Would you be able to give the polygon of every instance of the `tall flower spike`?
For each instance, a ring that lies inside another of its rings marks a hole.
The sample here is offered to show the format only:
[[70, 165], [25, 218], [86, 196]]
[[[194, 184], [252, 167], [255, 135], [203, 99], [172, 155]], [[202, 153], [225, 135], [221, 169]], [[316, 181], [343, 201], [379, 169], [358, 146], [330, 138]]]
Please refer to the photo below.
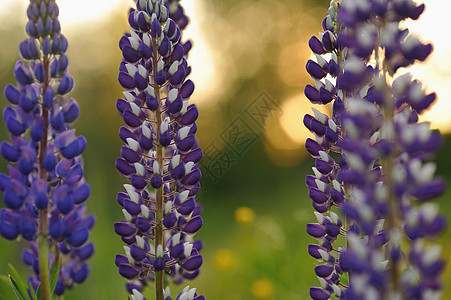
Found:
[[343, 134], [340, 121], [340, 117], [343, 112], [343, 94], [339, 91], [337, 82], [341, 74], [341, 61], [346, 51], [337, 45], [337, 37], [340, 29], [337, 12], [339, 7], [337, 1], [331, 1], [327, 16], [322, 23], [324, 33], [320, 33], [320, 39], [315, 36], [310, 39], [309, 45], [315, 56], [315, 60], [308, 60], [306, 67], [307, 71], [315, 81], [315, 85], [307, 85], [304, 91], [307, 98], [314, 104], [324, 105], [332, 102], [333, 113], [330, 117], [313, 108], [313, 115], [306, 114], [303, 121], [304, 125], [314, 134], [315, 139], [307, 139], [305, 147], [315, 160], [314, 175], [306, 176], [306, 182], [315, 212], [317, 223], [307, 223], [307, 233], [316, 239], [317, 243], [308, 245], [308, 253], [322, 264], [315, 267], [314, 271], [320, 282], [321, 287], [314, 287], [310, 289], [310, 296], [314, 299], [329, 299], [334, 292], [338, 297], [342, 297], [340, 286], [343, 273], [338, 263], [337, 248], [334, 244], [340, 237], [348, 224], [340, 219], [339, 214], [340, 208], [346, 199], [345, 189], [338, 179], [338, 172], [342, 164], [342, 160], [337, 160], [337, 156], [341, 154], [339, 143]]
[[[188, 103], [194, 90], [194, 83], [187, 78], [191, 69], [187, 62], [187, 54], [191, 47], [191, 42], [181, 43], [182, 31], [189, 21], [178, 1], [137, 0], [135, 9], [130, 9], [129, 20], [131, 31], [122, 37], [119, 44], [124, 58], [120, 65], [118, 79], [124, 90], [124, 99], [117, 99], [116, 106], [126, 125], [121, 128], [119, 134], [125, 144], [121, 149], [122, 157], [117, 159], [116, 167], [123, 176], [130, 180], [130, 184], [124, 184], [125, 192], [118, 192], [117, 199], [123, 210], [125, 220], [115, 223], [114, 229], [126, 244], [125, 255], [117, 254], [115, 261], [121, 275], [130, 281], [125, 286], [134, 299], [140, 299], [142, 290], [149, 281], [154, 281], [157, 300], [170, 300], [169, 287], [164, 287], [164, 282], [180, 283], [185, 279], [192, 280], [199, 274], [203, 259], [200, 253], [202, 241], [192, 239], [203, 224], [200, 204], [196, 203], [195, 196], [199, 189], [201, 173], [197, 164], [202, 157], [202, 151], [198, 146], [195, 136], [197, 129], [196, 121], [198, 114], [196, 106]], [[185, 289], [178, 295], [177, 299], [205, 299], [193, 290]]]
[[[316, 137], [306, 141], [306, 148], [315, 159], [314, 176], [307, 176], [306, 181], [319, 224], [307, 224], [307, 232], [319, 241], [321, 245], [311, 244], [308, 248], [310, 255], [324, 263], [314, 268], [322, 286], [311, 288], [310, 294], [313, 299], [328, 299], [332, 297], [345, 299], [438, 299], [442, 285], [440, 277], [445, 265], [440, 258], [440, 247], [431, 245], [431, 240], [444, 229], [447, 220], [438, 213], [437, 205], [429, 202], [445, 190], [444, 180], [434, 177], [435, 164], [429, 161], [440, 145], [441, 138], [438, 132], [429, 130], [429, 123], [418, 123], [418, 115], [430, 107], [436, 97], [435, 93], [426, 93], [418, 80], [413, 80], [410, 74], [396, 75], [398, 69], [409, 66], [416, 61], [424, 61], [432, 51], [432, 45], [422, 42], [398, 24], [406, 18], [417, 19], [424, 10], [424, 5], [418, 5], [409, 0], [393, 1], [381, 1], [333, 0], [323, 24], [325, 32], [320, 39], [313, 37], [308, 44], [317, 57], [317, 62], [307, 62], [307, 71], [315, 81], [315, 86], [308, 85], [304, 91], [311, 103], [322, 104], [332, 102], [332, 115], [328, 117], [315, 111], [315, 116], [305, 115], [304, 124]], [[344, 247], [336, 250], [331, 244], [339, 234], [344, 235]], [[334, 211], [342, 213], [345, 217], [344, 226]], [[334, 161], [332, 151], [339, 154], [338, 164]], [[347, 273], [347, 286], [340, 282]], [[329, 62], [322, 55], [330, 52]]]
[[89, 275], [89, 267], [85, 261], [95, 252], [92, 243], [87, 243], [89, 231], [94, 224], [94, 216], [86, 216], [86, 208], [84, 204], [90, 193], [89, 185], [84, 181], [81, 155], [87, 145], [84, 137], [75, 135], [75, 130], [70, 128], [79, 116], [79, 107], [74, 99], [67, 96], [74, 86], [74, 79], [67, 73], [68, 59], [65, 53], [68, 46], [67, 39], [62, 35], [58, 18], [59, 10], [55, 1], [31, 0], [27, 10], [28, 22], [25, 29], [29, 37], [19, 45], [20, 58], [13, 67], [17, 85], [8, 84], [4, 91], [5, 98], [11, 103], [3, 111], [3, 117], [11, 137], [11, 143], [3, 141], [0, 147], [1, 155], [9, 162], [8, 168], [9, 174], [0, 174], [0, 186], [6, 208], [0, 210], [0, 233], [5, 239], [12, 240], [21, 237], [30, 242], [30, 249], [24, 250], [23, 261], [33, 268], [35, 275], [28, 277], [34, 292], [40, 287], [42, 300], [51, 300], [49, 277], [49, 268], [60, 260], [60, 270], [54, 293], [61, 296], [67, 288], [72, 288], [75, 283], [82, 283]]

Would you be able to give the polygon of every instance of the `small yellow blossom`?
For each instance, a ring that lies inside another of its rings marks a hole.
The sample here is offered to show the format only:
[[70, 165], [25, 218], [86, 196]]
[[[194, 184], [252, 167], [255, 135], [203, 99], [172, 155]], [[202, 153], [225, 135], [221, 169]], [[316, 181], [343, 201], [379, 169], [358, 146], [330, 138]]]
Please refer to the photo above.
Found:
[[224, 273], [233, 271], [236, 265], [236, 262], [233, 254], [230, 250], [226, 249], [221, 249], [217, 250], [214, 256], [214, 265], [217, 270]]
[[275, 288], [273, 282], [268, 279], [258, 279], [253, 282], [250, 289], [252, 294], [254, 298], [263, 300], [270, 299], [275, 295]]
[[251, 208], [242, 206], [236, 209], [234, 214], [236, 222], [241, 225], [245, 226], [249, 226], [250, 225], [254, 222], [255, 218], [255, 213]]

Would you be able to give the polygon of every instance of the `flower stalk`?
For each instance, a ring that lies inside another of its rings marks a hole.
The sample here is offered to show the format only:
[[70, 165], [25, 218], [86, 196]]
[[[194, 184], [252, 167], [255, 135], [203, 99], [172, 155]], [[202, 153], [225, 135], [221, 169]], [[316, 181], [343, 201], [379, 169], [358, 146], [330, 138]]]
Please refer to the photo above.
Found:
[[[200, 187], [200, 171], [197, 164], [202, 157], [202, 151], [198, 146], [195, 136], [198, 113], [196, 106], [188, 103], [194, 91], [194, 84], [187, 77], [192, 69], [186, 61], [192, 42], [181, 42], [182, 32], [189, 21], [178, 1], [136, 0], [136, 8], [130, 9], [129, 20], [131, 31], [122, 37], [119, 44], [124, 58], [120, 66], [118, 79], [124, 90], [124, 99], [117, 99], [116, 106], [126, 125], [121, 128], [119, 134], [125, 144], [121, 150], [122, 158], [117, 158], [116, 165], [118, 171], [131, 182], [124, 185], [125, 192], [118, 192], [117, 202], [122, 206], [125, 220], [115, 224], [114, 229], [126, 244], [125, 255], [117, 254], [115, 261], [121, 275], [130, 281], [125, 286], [134, 299], [143, 299], [142, 291], [149, 281], [153, 282], [156, 300], [170, 300], [170, 290], [166, 284], [194, 279], [199, 273], [203, 259], [199, 252], [202, 247], [201, 241], [192, 239], [203, 223], [200, 213], [202, 208], [194, 198]], [[179, 293], [179, 299], [204, 299], [203, 295], [197, 295], [194, 289], [187, 287]]]
[[[400, 235], [399, 230], [399, 225], [397, 221], [399, 216], [397, 199], [394, 194], [393, 179], [392, 175], [393, 173], [393, 161], [397, 158], [391, 154], [390, 156], [381, 158], [381, 166], [384, 171], [384, 182], [389, 193], [388, 197], [389, 207], [386, 225], [386, 231], [389, 236]], [[390, 131], [391, 124], [393, 123], [393, 115], [394, 109], [393, 102], [393, 98], [390, 94], [390, 88], [387, 79], [388, 67], [384, 57], [381, 64], [383, 68], [374, 68], [377, 70], [381, 70], [382, 76], [379, 76], [382, 78], [381, 83], [383, 87], [382, 91], [386, 100], [382, 114], [386, 125], [381, 128], [381, 135], [384, 137], [386, 141], [392, 144], [395, 142]], [[397, 291], [399, 288], [400, 274], [400, 261], [396, 259], [390, 262], [390, 269], [393, 291]], [[389, 251], [393, 253], [396, 251], [400, 244], [391, 244]], [[376, 56], [376, 60], [379, 59], [380, 46], [375, 49]]]
[[49, 278], [50, 278], [49, 270], [48, 265], [49, 267], [48, 255], [49, 251], [47, 239], [48, 230], [47, 229], [47, 211], [40, 211], [40, 229], [41, 233], [38, 237], [39, 257], [38, 256], [39, 262], [40, 286], [41, 288], [41, 300], [51, 300], [50, 282]]
[[[162, 185], [156, 192], [156, 219], [155, 238], [155, 257], [157, 257], [159, 247], [164, 248], [163, 221], [163, 193], [164, 193]], [[155, 282], [156, 300], [163, 300], [164, 282], [164, 271], [162, 270], [155, 273]], [[154, 79], [157, 75], [158, 61], [157, 62], [158, 52], [158, 44], [153, 41], [153, 54], [152, 58], [153, 72]], [[158, 106], [156, 113], [156, 130], [157, 136], [156, 140], [159, 141], [161, 132], [162, 115], [161, 106]], [[163, 174], [162, 168], [164, 164], [163, 153], [163, 147], [160, 143], [157, 147], [156, 156], [159, 168], [159, 173]], [[154, 83], [153, 88], [154, 88], [157, 102], [161, 103], [160, 85]]]
[[[39, 273], [41, 292], [41, 300], [49, 300], [51, 299], [49, 266], [48, 256], [49, 250], [47, 238], [48, 234], [48, 209], [47, 208], [39, 210], [39, 233], [37, 241], [38, 246]], [[40, 142], [38, 151], [39, 173], [39, 178], [46, 180], [48, 175], [45, 169], [44, 164], [45, 153], [47, 148], [47, 138], [43, 138]], [[44, 55], [43, 59], [44, 83], [42, 88], [44, 91], [48, 88], [50, 80], [49, 75], [49, 59], [48, 55]], [[42, 111], [42, 115], [44, 122], [44, 136], [48, 136], [49, 118], [49, 110], [43, 105]], [[44, 54], [43, 44], [40, 49]]]
[[[444, 267], [437, 246], [424, 246], [426, 240], [429, 244], [446, 226], [445, 220], [431, 200], [443, 193], [445, 187], [444, 180], [434, 177], [435, 165], [429, 161], [440, 145], [439, 132], [429, 130], [429, 123], [418, 123], [418, 116], [431, 106], [436, 97], [435, 93], [426, 94], [418, 80], [413, 80], [410, 74], [398, 75], [397, 71], [418, 61], [424, 61], [432, 51], [432, 45], [421, 41], [399, 25], [406, 18], [417, 19], [424, 10], [424, 5], [418, 5], [411, 0], [381, 1], [332, 0], [326, 17], [323, 22], [324, 34], [320, 34], [320, 39], [313, 36], [308, 45], [316, 55], [316, 62], [310, 59], [306, 67], [316, 86], [306, 85], [305, 95], [314, 104], [332, 104], [332, 115], [328, 116], [314, 110], [314, 116], [306, 115], [303, 122], [316, 138], [306, 140], [306, 148], [315, 159], [314, 176], [308, 174], [306, 181], [318, 223], [307, 224], [307, 232], [319, 241], [319, 245], [311, 244], [308, 249], [310, 254], [323, 264], [316, 266], [315, 271], [321, 285], [310, 289], [311, 299], [328, 299], [332, 297], [345, 299], [438, 299], [442, 285], [440, 277]], [[333, 244], [341, 232], [346, 241], [335, 256]], [[338, 214], [345, 217], [345, 229], [341, 224]], [[342, 284], [342, 277], [347, 272], [348, 284]], [[331, 156], [332, 152], [340, 157], [337, 164]]]
[[[90, 195], [89, 185], [84, 181], [81, 155], [87, 145], [83, 136], [75, 137], [75, 130], [71, 129], [79, 114], [79, 108], [75, 99], [66, 97], [74, 86], [74, 81], [67, 71], [69, 62], [65, 53], [68, 46], [67, 40], [61, 33], [61, 27], [58, 19], [59, 10], [55, 0], [31, 0], [27, 10], [28, 21], [26, 28], [27, 38], [19, 46], [20, 59], [14, 65], [14, 74], [17, 82], [16, 86], [9, 84], [4, 91], [5, 98], [11, 103], [4, 111], [3, 117], [11, 137], [11, 143], [4, 141], [0, 147], [1, 154], [9, 163], [8, 167], [9, 175], [0, 173], [0, 187], [6, 207], [0, 211], [0, 235], [9, 240], [16, 240], [19, 236], [30, 242], [30, 249], [24, 250], [22, 258], [25, 263], [33, 268], [35, 274], [29, 277], [30, 288], [29, 293], [34, 295], [40, 286], [40, 299], [50, 300], [52, 295], [61, 296], [67, 288], [72, 288], [75, 283], [82, 283], [89, 275], [89, 267], [85, 262], [93, 253], [94, 249], [91, 243], [85, 244], [89, 236], [89, 230], [94, 224], [93, 216], [85, 217], [86, 208], [83, 204]], [[54, 290], [50, 289], [50, 268], [56, 265], [61, 255], [66, 257], [57, 272], [57, 282]]]

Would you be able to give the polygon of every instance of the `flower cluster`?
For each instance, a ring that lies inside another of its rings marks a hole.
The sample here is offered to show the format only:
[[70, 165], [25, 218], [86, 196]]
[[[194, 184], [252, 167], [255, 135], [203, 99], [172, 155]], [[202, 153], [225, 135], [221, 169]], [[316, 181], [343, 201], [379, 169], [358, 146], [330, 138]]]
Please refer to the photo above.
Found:
[[[314, 110], [315, 116], [305, 115], [304, 124], [316, 137], [306, 141], [306, 148], [315, 159], [314, 175], [306, 178], [318, 223], [307, 224], [307, 232], [321, 243], [308, 246], [309, 255], [324, 263], [314, 268], [322, 286], [309, 289], [312, 299], [328, 299], [333, 296], [342, 299], [438, 299], [442, 285], [440, 278], [445, 263], [440, 259], [440, 248], [428, 242], [444, 229], [447, 221], [438, 212], [437, 206], [429, 202], [445, 191], [444, 181], [434, 176], [435, 164], [429, 161], [440, 145], [441, 139], [439, 132], [430, 130], [428, 123], [419, 123], [418, 116], [432, 104], [436, 97], [435, 93], [426, 93], [421, 83], [409, 74], [398, 75], [397, 71], [418, 61], [424, 61], [432, 51], [432, 45], [422, 42], [399, 24], [406, 18], [417, 19], [424, 10], [424, 5], [418, 5], [410, 0], [365, 1], [351, 0], [332, 1], [327, 16], [323, 22], [324, 33], [320, 39], [311, 37], [309, 44], [317, 59], [307, 62], [307, 71], [315, 81], [315, 86], [307, 85], [304, 93], [312, 103], [323, 105], [333, 101], [331, 118]], [[339, 236], [344, 236], [343, 247], [332, 246]], [[337, 214], [341, 213], [345, 219], [344, 225]], [[343, 279], [347, 274], [347, 284], [343, 284]]]
[[[189, 100], [194, 90], [194, 83], [187, 78], [191, 71], [186, 59], [192, 42], [181, 43], [182, 29], [187, 25], [188, 19], [178, 1], [139, 0], [129, 14], [130, 33], [124, 34], [119, 43], [124, 58], [120, 66], [118, 80], [124, 90], [124, 99], [117, 99], [116, 106], [126, 125], [120, 128], [119, 135], [125, 144], [121, 149], [121, 158], [116, 159], [116, 167], [123, 176], [130, 180], [130, 184], [124, 184], [125, 192], [118, 192], [117, 200], [123, 209], [125, 220], [114, 224], [114, 229], [126, 244], [125, 255], [117, 255], [115, 261], [121, 275], [130, 281], [126, 286], [134, 299], [143, 299], [141, 292], [149, 280], [155, 282], [156, 299], [170, 299], [169, 287], [164, 287], [164, 275], [171, 282], [180, 283], [185, 279], [193, 279], [199, 274], [203, 259], [200, 253], [202, 241], [192, 239], [204, 222], [200, 215], [202, 209], [194, 198], [200, 187], [201, 172], [197, 164], [203, 155], [195, 137], [197, 126], [195, 122], [198, 116], [198, 110], [194, 104], [189, 104]], [[196, 294], [195, 289], [185, 288], [176, 299], [205, 299]]]
[[83, 282], [89, 274], [89, 267], [85, 261], [93, 254], [94, 248], [92, 244], [87, 242], [90, 230], [94, 224], [94, 216], [86, 216], [86, 208], [83, 204], [90, 194], [90, 186], [84, 181], [81, 155], [87, 145], [84, 137], [75, 135], [75, 130], [70, 128], [79, 116], [79, 108], [76, 100], [67, 96], [74, 86], [74, 80], [67, 72], [69, 62], [65, 53], [68, 47], [67, 39], [61, 33], [58, 7], [54, 0], [31, 0], [27, 12], [29, 20], [26, 26], [26, 32], [29, 37], [20, 43], [19, 50], [21, 57], [14, 66], [14, 74], [17, 81], [16, 86], [10, 84], [5, 88], [4, 95], [11, 105], [6, 107], [2, 114], [11, 137], [11, 142], [2, 142], [0, 149], [2, 155], [9, 163], [8, 167], [9, 175], [0, 173], [0, 186], [6, 208], [0, 210], [0, 235], [6, 239], [13, 240], [20, 236], [30, 242], [31, 250], [24, 250], [23, 261], [32, 267], [36, 275], [29, 278], [35, 291], [41, 283], [42, 299], [49, 299], [48, 282], [49, 266], [61, 260], [58, 282], [54, 291], [58, 295], [63, 294], [66, 287], [71, 288], [74, 284]]
[[343, 272], [340, 268], [335, 254], [338, 250], [333, 245], [344, 231], [345, 227], [338, 214], [337, 208], [341, 207], [346, 199], [345, 190], [338, 178], [338, 173], [343, 163], [343, 159], [336, 159], [341, 152], [339, 143], [343, 135], [340, 124], [340, 115], [344, 112], [343, 93], [339, 90], [337, 82], [344, 76], [340, 70], [340, 62], [345, 54], [343, 48], [337, 46], [337, 38], [339, 30], [337, 23], [337, 15], [338, 3], [332, 0], [327, 17], [323, 20], [322, 25], [325, 32], [320, 35], [320, 40], [315, 36], [310, 39], [309, 45], [316, 57], [316, 61], [308, 60], [306, 67], [308, 72], [315, 81], [315, 86], [307, 85], [304, 92], [307, 98], [314, 104], [326, 104], [333, 102], [332, 108], [333, 112], [331, 118], [313, 108], [314, 115], [305, 115], [303, 123], [314, 135], [316, 139], [306, 139], [306, 149], [315, 160], [314, 175], [306, 176], [306, 183], [318, 223], [307, 223], [307, 233], [318, 240], [318, 244], [310, 244], [307, 249], [310, 255], [322, 263], [315, 267], [314, 271], [323, 287], [328, 288], [314, 287], [310, 289], [310, 294], [313, 299], [328, 299], [333, 292], [341, 298], [341, 276]]

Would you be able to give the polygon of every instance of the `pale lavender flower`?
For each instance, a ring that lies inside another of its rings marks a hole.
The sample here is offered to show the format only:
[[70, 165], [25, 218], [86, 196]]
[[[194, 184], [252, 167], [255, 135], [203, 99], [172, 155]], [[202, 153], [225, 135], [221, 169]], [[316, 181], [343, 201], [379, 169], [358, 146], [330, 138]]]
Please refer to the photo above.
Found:
[[[432, 51], [432, 45], [423, 43], [406, 29], [400, 28], [399, 22], [406, 18], [417, 19], [424, 9], [424, 5], [418, 5], [409, 0], [367, 1], [344, 0], [332, 1], [328, 16], [323, 23], [326, 32], [320, 41], [313, 37], [309, 45], [316, 54], [331, 53], [331, 59], [328, 63], [323, 57], [317, 57], [317, 63], [312, 61], [307, 64], [307, 71], [316, 81], [316, 87], [306, 86], [305, 94], [313, 103], [327, 103], [333, 101], [332, 123], [327, 117], [316, 112], [316, 118], [307, 115], [303, 122], [316, 136], [316, 140], [307, 140], [306, 147], [317, 160], [314, 177], [308, 176], [306, 182], [317, 213], [318, 224], [309, 224], [306, 231], [322, 243], [309, 246], [309, 254], [326, 264], [314, 268], [322, 287], [310, 289], [312, 299], [328, 299], [334, 295], [341, 299], [438, 299], [442, 285], [440, 275], [444, 268], [438, 246], [425, 245], [424, 241], [433, 238], [444, 229], [446, 222], [436, 206], [428, 202], [441, 194], [445, 187], [444, 180], [434, 177], [435, 165], [430, 159], [440, 145], [441, 139], [438, 132], [430, 130], [428, 123], [418, 123], [418, 115], [428, 108], [436, 98], [435, 93], [426, 93], [419, 81], [412, 79], [410, 74], [399, 76], [396, 71], [417, 61], [424, 61]], [[332, 210], [336, 205], [344, 215], [346, 221], [342, 232], [345, 237], [345, 246], [336, 250], [328, 245], [336, 239], [331, 237], [330, 224], [339, 225]], [[347, 273], [348, 285], [343, 285], [334, 272]], [[326, 132], [331, 129], [340, 134], [333, 144]], [[337, 165], [329, 155], [330, 150], [342, 154]], [[332, 84], [326, 77], [327, 73], [337, 79]], [[331, 255], [330, 251], [337, 251], [338, 255]], [[393, 78], [393, 85], [388, 79]]]

